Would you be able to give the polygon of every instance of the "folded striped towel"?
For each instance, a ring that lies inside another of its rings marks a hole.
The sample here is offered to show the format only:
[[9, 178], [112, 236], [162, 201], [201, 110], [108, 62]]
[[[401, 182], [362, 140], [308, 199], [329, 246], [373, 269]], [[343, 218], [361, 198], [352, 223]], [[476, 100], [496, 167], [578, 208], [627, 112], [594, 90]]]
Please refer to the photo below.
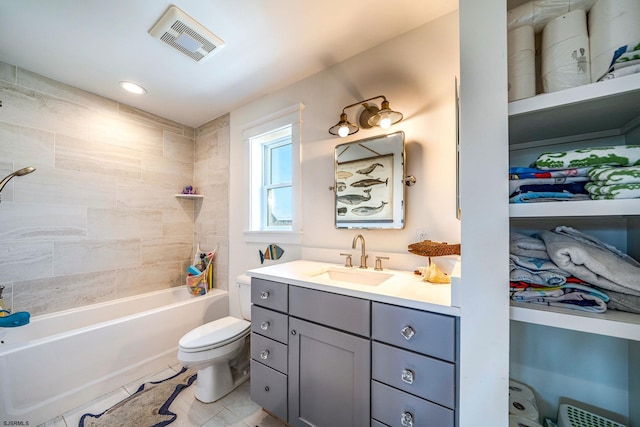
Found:
[[599, 185], [594, 182], [585, 184], [585, 188], [589, 193], [592, 199], [597, 200], [623, 199], [640, 198], [640, 183], [630, 184]]
[[524, 203], [547, 202], [573, 200], [589, 200], [591, 196], [584, 194], [575, 194], [567, 192], [528, 192], [526, 193], [517, 194], [509, 198], [509, 203], [515, 204]]
[[598, 185], [626, 184], [629, 183], [640, 183], [640, 166], [617, 167], [609, 166], [599, 166], [591, 169], [588, 173], [589, 178]]
[[[591, 180], [589, 177], [585, 176], [583, 177], [566, 177], [544, 178], [533, 178], [525, 179], [509, 180], [509, 194], [511, 195], [519, 190], [522, 186], [533, 185], [553, 185], [577, 183], [582, 183], [587, 182]], [[558, 190], [546, 190], [549, 191], [565, 191], [561, 188], [558, 188]]]
[[580, 167], [604, 165], [623, 166], [629, 166], [640, 165], [640, 145], [627, 145], [625, 146], [612, 146], [588, 148], [557, 152], [547, 152], [540, 154], [538, 158], [535, 162], [535, 166], [540, 169], [548, 170], [553, 169], [563, 169]]
[[590, 167], [565, 169], [561, 170], [543, 170], [535, 168], [525, 167], [511, 167], [509, 170], [509, 180], [515, 180], [533, 178], [550, 178], [573, 177], [580, 177], [587, 176], [589, 171], [593, 168]]

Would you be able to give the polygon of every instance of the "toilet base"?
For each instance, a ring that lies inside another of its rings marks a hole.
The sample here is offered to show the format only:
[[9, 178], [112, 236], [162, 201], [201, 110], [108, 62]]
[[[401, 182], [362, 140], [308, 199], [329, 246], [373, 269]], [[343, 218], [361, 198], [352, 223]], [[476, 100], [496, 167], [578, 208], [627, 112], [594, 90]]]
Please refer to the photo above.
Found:
[[247, 371], [240, 375], [236, 375], [235, 379], [227, 362], [206, 367], [198, 371], [196, 383], [195, 396], [198, 400], [204, 403], [211, 403], [216, 401], [228, 394], [249, 378], [249, 372]]

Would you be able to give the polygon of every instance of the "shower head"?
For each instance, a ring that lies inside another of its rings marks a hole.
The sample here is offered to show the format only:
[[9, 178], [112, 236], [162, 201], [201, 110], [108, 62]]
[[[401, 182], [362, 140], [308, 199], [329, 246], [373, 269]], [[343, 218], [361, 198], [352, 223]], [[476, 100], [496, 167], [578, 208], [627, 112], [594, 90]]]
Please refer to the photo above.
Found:
[[15, 176], [21, 176], [26, 175], [36, 170], [34, 167], [30, 166], [23, 168], [16, 171], [8, 175], [0, 181], [0, 193], [4, 187], [8, 182], [10, 180]]

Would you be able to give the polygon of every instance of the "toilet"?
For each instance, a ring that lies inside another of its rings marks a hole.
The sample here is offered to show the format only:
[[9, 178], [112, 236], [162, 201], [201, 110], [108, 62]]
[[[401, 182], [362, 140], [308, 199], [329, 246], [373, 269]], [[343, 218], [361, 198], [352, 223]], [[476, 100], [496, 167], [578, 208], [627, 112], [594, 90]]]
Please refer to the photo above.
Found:
[[250, 288], [250, 277], [241, 274], [236, 280], [236, 284], [241, 312], [243, 319], [229, 316], [202, 325], [185, 334], [179, 341], [178, 352], [178, 359], [182, 366], [198, 371], [196, 385], [195, 396], [200, 402], [211, 403], [223, 397], [249, 378], [249, 358], [250, 312], [251, 301]]

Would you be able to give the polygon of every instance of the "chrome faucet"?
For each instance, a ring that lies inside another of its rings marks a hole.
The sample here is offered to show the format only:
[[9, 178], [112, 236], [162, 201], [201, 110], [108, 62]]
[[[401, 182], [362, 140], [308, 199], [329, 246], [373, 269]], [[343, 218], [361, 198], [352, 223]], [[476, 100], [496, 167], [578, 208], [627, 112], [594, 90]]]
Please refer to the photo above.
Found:
[[364, 238], [361, 234], [357, 234], [354, 238], [352, 244], [352, 249], [356, 249], [356, 244], [359, 238], [361, 242], [361, 251], [360, 266], [359, 268], [363, 269], [367, 269], [367, 264], [366, 262], [368, 255], [366, 255], [365, 246], [365, 242]]

